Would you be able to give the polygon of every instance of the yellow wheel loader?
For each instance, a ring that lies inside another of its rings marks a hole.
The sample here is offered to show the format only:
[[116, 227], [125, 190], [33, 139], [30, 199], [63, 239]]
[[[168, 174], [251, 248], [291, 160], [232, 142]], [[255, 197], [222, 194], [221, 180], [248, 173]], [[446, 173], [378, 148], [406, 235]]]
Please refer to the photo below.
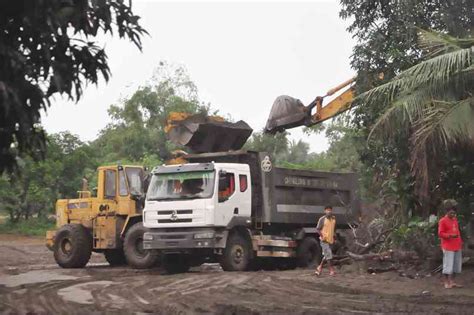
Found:
[[127, 264], [135, 268], [149, 268], [157, 264], [159, 258], [157, 252], [143, 250], [143, 235], [146, 230], [142, 224], [142, 212], [146, 186], [146, 176], [142, 166], [115, 165], [113, 166], [102, 166], [98, 168], [98, 185], [93, 195], [88, 189], [87, 184], [83, 182], [83, 187], [77, 199], [61, 199], [56, 202], [56, 229], [46, 233], [46, 246], [54, 252], [54, 257], [59, 266], [66, 268], [83, 268], [88, 262], [92, 252], [103, 253], [109, 264], [113, 266]]

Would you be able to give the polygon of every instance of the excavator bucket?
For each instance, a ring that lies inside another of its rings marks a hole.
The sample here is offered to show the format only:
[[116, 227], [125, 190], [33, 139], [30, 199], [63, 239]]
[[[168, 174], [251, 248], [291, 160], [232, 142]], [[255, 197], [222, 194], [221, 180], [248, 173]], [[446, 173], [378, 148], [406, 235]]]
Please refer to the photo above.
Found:
[[167, 133], [168, 138], [174, 143], [186, 146], [193, 151], [197, 153], [210, 152], [220, 152], [232, 150], [239, 150], [245, 143], [252, 133], [252, 129], [245, 121], [239, 121], [235, 123], [227, 122], [223, 118], [216, 116], [207, 116], [202, 114], [190, 115], [182, 113], [171, 113], [168, 121], [168, 125], [165, 129]]
[[[284, 95], [278, 97], [275, 101], [273, 105], [264, 131], [271, 134], [295, 127], [302, 126], [311, 126], [320, 123], [337, 115], [349, 109], [354, 97], [352, 87], [349, 87], [323, 107], [323, 99], [334, 94], [344, 88], [354, 83], [356, 78], [352, 78], [331, 89], [323, 96], [318, 96], [310, 104], [306, 106], [298, 99]], [[310, 112], [315, 108], [316, 110], [314, 114]]]
[[278, 97], [274, 102], [268, 119], [266, 124], [265, 131], [267, 133], [274, 133], [278, 132], [294, 127], [303, 125], [310, 117], [307, 107], [298, 99], [289, 96], [283, 95]]

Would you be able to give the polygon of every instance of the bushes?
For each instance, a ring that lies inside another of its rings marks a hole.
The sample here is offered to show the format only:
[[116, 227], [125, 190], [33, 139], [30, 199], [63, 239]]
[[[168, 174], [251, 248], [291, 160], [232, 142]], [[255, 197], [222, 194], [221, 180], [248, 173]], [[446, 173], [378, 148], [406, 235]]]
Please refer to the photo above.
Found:
[[0, 233], [15, 234], [27, 235], [40, 236], [45, 236], [46, 231], [55, 228], [55, 220], [42, 217], [34, 217], [27, 220], [21, 220], [15, 223], [14, 223], [9, 220], [5, 222], [0, 224]]
[[414, 218], [406, 224], [402, 224], [392, 232], [391, 239], [394, 246], [409, 250], [414, 250], [419, 256], [423, 258], [435, 256], [439, 253], [439, 239], [437, 235], [437, 224], [438, 220], [434, 220], [431, 222], [417, 218]]

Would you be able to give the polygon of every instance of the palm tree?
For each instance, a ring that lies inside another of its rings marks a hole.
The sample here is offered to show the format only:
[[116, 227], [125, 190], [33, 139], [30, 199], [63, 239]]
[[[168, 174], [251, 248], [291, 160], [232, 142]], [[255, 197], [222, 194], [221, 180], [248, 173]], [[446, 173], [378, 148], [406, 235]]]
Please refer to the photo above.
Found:
[[434, 162], [442, 159], [445, 154], [456, 147], [474, 145], [474, 38], [459, 39], [446, 35], [420, 30], [419, 37], [419, 44], [426, 57], [423, 61], [400, 73], [389, 82], [372, 89], [356, 97], [366, 104], [382, 102], [387, 108], [372, 128], [369, 139], [377, 138], [390, 141], [398, 132], [408, 132], [410, 141], [411, 151], [410, 159], [412, 174], [416, 177], [418, 193], [427, 195]]

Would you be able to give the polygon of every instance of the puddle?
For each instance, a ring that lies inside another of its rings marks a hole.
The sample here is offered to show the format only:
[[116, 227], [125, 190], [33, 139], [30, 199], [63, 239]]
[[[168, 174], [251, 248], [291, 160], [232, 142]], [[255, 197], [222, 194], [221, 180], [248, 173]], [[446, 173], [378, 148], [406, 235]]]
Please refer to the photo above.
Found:
[[74, 280], [80, 278], [75, 276], [65, 275], [53, 271], [39, 270], [33, 270], [25, 273], [21, 273], [16, 275], [0, 275], [0, 285], [3, 285], [7, 287], [14, 287], [27, 284], [31, 284], [47, 282], [51, 281], [64, 280]]
[[115, 282], [111, 281], [107, 281], [97, 281], [89, 282], [78, 284], [64, 288], [58, 290], [57, 294], [63, 298], [64, 300], [81, 304], [93, 304], [94, 302], [93, 296], [91, 292], [93, 289], [102, 288], [106, 287], [115, 283]]

